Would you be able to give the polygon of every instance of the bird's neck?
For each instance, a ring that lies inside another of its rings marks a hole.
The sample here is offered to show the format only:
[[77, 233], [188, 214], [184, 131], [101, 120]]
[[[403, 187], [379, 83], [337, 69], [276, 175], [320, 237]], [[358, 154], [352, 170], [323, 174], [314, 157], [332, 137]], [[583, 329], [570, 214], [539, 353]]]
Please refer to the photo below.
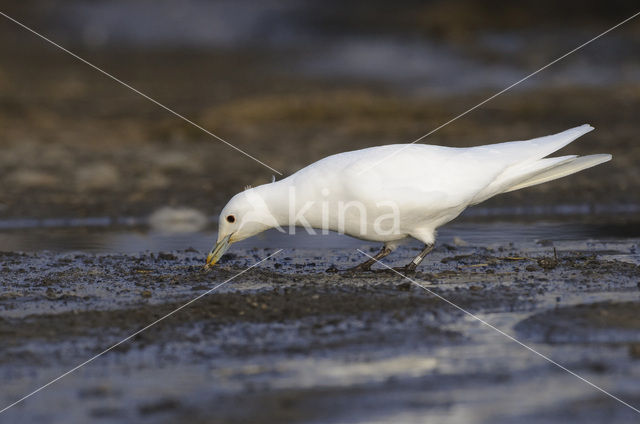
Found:
[[312, 200], [317, 199], [320, 195], [320, 189], [314, 185], [308, 183], [312, 179], [294, 179], [290, 177], [282, 180], [254, 188], [256, 192], [264, 201], [264, 207], [268, 210], [262, 211], [274, 218], [274, 227], [279, 226], [283, 228], [293, 225], [301, 225], [300, 216], [304, 216], [304, 221], [308, 221], [312, 226], [317, 226], [320, 220], [318, 202]]
[[287, 226], [289, 222], [290, 200], [290, 191], [292, 184], [285, 180], [275, 182], [256, 187], [252, 189], [258, 194], [263, 201], [263, 206], [265, 210], [260, 212], [265, 215], [273, 218], [272, 228], [278, 226], [283, 227]]

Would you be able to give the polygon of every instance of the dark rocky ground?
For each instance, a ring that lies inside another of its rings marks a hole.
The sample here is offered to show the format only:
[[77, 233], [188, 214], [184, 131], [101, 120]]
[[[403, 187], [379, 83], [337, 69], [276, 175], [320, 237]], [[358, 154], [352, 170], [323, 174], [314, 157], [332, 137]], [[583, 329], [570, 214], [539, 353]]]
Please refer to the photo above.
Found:
[[[548, 246], [487, 248], [443, 246], [435, 250], [424, 270], [410, 277], [419, 285], [389, 272], [376, 272], [353, 276], [325, 273], [328, 256], [342, 269], [362, 259], [351, 250], [327, 250], [321, 257], [316, 250], [285, 250], [181, 310], [6, 413], [7, 422], [25, 421], [56, 422], [66, 420], [232, 422], [543, 422], [632, 422], [637, 414], [441, 300], [433, 292], [481, 318], [634, 406], [640, 401], [640, 374], [639, 269], [635, 243], [611, 243], [584, 250], [575, 244], [563, 244], [556, 259]], [[0, 329], [3, 345], [0, 358], [4, 403], [10, 402], [230, 278], [275, 249], [243, 250], [210, 273], [202, 272], [202, 255], [194, 251], [138, 255], [36, 254], [4, 253]], [[390, 264], [401, 263], [411, 252], [405, 247]]]

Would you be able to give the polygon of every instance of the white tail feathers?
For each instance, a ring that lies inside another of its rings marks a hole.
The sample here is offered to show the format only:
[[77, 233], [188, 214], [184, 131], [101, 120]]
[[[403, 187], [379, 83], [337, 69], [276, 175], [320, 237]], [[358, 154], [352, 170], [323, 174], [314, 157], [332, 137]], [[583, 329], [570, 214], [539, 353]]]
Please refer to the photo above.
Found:
[[470, 204], [476, 204], [486, 200], [498, 194], [512, 191], [557, 179], [597, 165], [612, 159], [610, 154], [599, 154], [580, 157], [575, 155], [547, 158], [546, 156], [562, 148], [584, 134], [594, 129], [590, 125], [586, 124], [556, 134], [530, 140], [502, 143], [490, 146], [509, 156], [513, 161], [495, 179], [492, 183], [475, 195]]
[[545, 168], [539, 172], [511, 186], [503, 192], [508, 192], [535, 185], [539, 184], [567, 176], [572, 174], [608, 161], [612, 159], [612, 155], [608, 154], [596, 154], [580, 157], [574, 157], [570, 159], [561, 161], [559, 164], [555, 164], [550, 167]]
[[566, 146], [581, 136], [595, 129], [587, 124], [579, 126], [569, 129], [556, 134], [546, 136], [523, 141], [515, 141], [496, 144], [491, 146], [498, 148], [515, 160], [513, 165], [539, 160]]

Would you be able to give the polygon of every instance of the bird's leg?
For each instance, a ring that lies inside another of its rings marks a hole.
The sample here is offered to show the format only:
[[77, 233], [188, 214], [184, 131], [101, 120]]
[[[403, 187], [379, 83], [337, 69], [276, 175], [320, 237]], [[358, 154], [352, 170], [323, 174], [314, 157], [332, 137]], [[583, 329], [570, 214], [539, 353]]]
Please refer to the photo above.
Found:
[[402, 273], [414, 272], [417, 267], [422, 261], [426, 256], [426, 255], [432, 251], [434, 247], [433, 243], [429, 244], [426, 244], [423, 250], [408, 264], [403, 267], [395, 268], [393, 269]]
[[390, 254], [393, 250], [385, 244], [381, 250], [374, 256], [370, 258], [364, 262], [354, 267], [350, 268], [345, 271], [349, 272], [354, 272], [369, 271], [371, 270], [371, 266], [381, 259], [385, 257]]

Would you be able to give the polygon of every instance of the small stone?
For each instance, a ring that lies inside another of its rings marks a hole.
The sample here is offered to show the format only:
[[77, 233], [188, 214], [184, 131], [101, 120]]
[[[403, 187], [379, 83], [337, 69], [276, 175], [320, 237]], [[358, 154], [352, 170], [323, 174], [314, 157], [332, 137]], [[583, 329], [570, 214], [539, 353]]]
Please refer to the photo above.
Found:
[[165, 233], [190, 233], [200, 231], [206, 226], [208, 221], [206, 215], [195, 209], [183, 207], [163, 207], [154, 212], [149, 218], [149, 223], [153, 229]]
[[537, 262], [540, 267], [546, 270], [554, 269], [558, 266], [559, 262], [556, 249], [554, 247], [554, 253], [553, 257], [547, 257], [539, 258]]
[[145, 290], [141, 292], [141, 296], [145, 298], [150, 298], [152, 296], [152, 292], [149, 290]]
[[334, 265], [332, 265], [324, 272], [329, 273], [335, 273], [339, 272], [338, 268]]
[[461, 238], [457, 236], [456, 235], [453, 239], [453, 244], [458, 247], [463, 247], [468, 246], [468, 243], [464, 240]]
[[546, 257], [538, 259], [538, 265], [542, 268], [546, 270], [550, 270], [556, 268], [558, 264], [558, 262], [555, 258]]

